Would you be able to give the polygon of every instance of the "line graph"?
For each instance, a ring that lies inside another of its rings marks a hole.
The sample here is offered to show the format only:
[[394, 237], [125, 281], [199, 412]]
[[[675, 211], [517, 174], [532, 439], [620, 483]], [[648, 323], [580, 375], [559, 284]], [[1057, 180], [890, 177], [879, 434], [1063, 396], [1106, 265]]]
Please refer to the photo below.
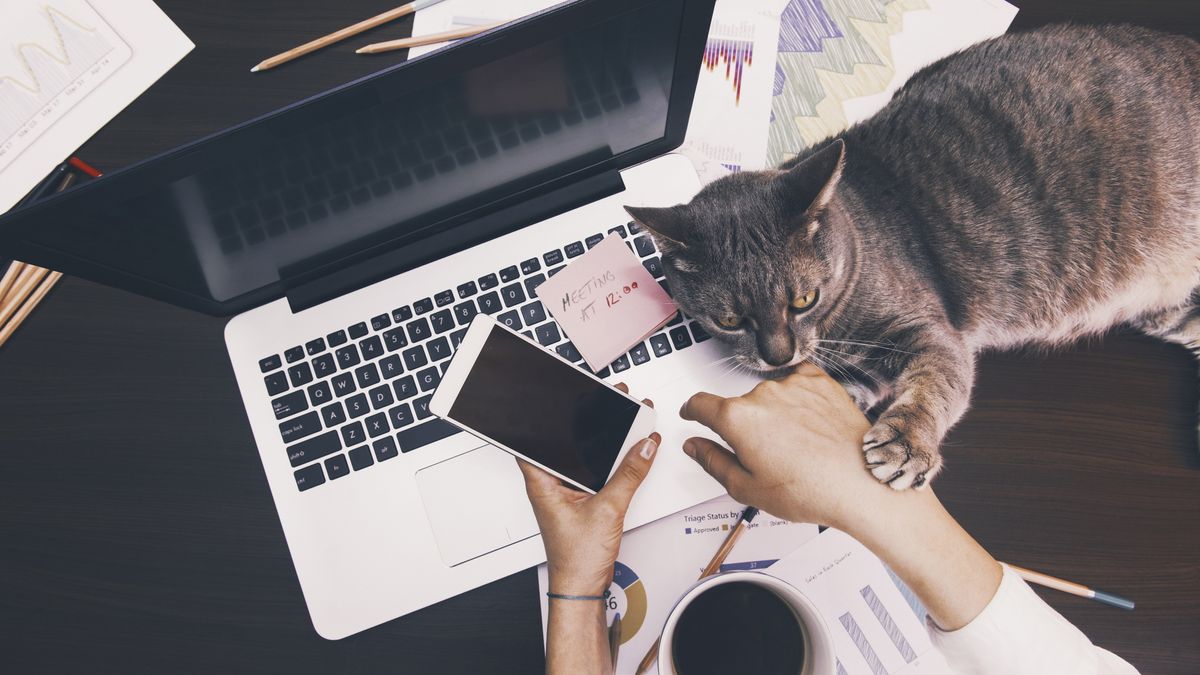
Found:
[[0, 171], [5, 168], [79, 102], [132, 57], [132, 49], [88, 2], [61, 0], [42, 4], [22, 3], [11, 9], [6, 8], [6, 20], [0, 29]]

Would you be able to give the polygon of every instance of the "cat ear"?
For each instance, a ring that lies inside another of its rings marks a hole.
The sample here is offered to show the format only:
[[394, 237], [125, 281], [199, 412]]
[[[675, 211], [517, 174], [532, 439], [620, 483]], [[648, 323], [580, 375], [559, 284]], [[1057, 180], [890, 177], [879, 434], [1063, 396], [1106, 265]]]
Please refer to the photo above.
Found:
[[682, 206], [666, 208], [660, 208], [625, 206], [627, 213], [639, 224], [650, 232], [660, 245], [675, 246], [681, 248], [685, 246], [683, 242], [689, 226], [687, 217]]
[[804, 230], [810, 238], [819, 227], [818, 217], [832, 200], [836, 187], [841, 177], [845, 162], [845, 143], [841, 138], [834, 141], [785, 172], [777, 179], [782, 198], [790, 213], [804, 214], [793, 222], [793, 231]]

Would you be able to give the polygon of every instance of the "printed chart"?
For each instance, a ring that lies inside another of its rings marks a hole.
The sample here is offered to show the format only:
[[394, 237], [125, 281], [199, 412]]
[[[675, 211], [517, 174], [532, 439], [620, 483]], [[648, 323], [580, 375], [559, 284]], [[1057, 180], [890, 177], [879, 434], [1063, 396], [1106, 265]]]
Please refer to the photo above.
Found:
[[5, 6], [7, 26], [33, 26], [33, 31], [19, 32], [0, 29], [0, 117], [0, 171], [5, 168], [81, 101], [125, 64], [132, 56], [132, 49], [88, 2], [16, 3], [15, 7]]
[[734, 95], [734, 105], [740, 105], [741, 101], [743, 80], [746, 70], [753, 66], [754, 46], [753, 40], [754, 26], [747, 22], [735, 27], [727, 27], [717, 26], [714, 33], [721, 34], [745, 35], [748, 39], [720, 38], [711, 38], [707, 41], [704, 53], [702, 73], [709, 77], [722, 77], [730, 86]]

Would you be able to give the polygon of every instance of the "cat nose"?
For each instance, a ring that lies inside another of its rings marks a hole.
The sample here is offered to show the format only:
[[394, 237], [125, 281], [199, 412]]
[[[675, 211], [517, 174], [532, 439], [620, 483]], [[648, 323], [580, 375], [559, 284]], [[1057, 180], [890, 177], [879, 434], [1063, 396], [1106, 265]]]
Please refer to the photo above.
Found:
[[763, 361], [773, 367], [782, 367], [790, 364], [795, 356], [795, 345], [790, 335], [772, 335], [759, 340], [758, 348]]

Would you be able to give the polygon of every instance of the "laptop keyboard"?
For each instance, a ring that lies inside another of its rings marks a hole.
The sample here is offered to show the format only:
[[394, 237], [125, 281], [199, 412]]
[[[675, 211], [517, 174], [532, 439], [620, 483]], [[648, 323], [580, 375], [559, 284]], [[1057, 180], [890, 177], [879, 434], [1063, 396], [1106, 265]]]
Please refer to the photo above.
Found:
[[[397, 308], [261, 359], [259, 363], [300, 492], [363, 470], [460, 432], [457, 427], [434, 416], [427, 408], [433, 392], [475, 314], [485, 313], [588, 371], [582, 357], [536, 297], [534, 290], [571, 260], [602, 241], [605, 235], [600, 233], [576, 241]], [[709, 334], [698, 324], [679, 313], [668, 325], [595, 374], [603, 378], [664, 357], [709, 339]], [[621, 236], [651, 274], [667, 289], [660, 257], [651, 239], [633, 222], [608, 230]]]

